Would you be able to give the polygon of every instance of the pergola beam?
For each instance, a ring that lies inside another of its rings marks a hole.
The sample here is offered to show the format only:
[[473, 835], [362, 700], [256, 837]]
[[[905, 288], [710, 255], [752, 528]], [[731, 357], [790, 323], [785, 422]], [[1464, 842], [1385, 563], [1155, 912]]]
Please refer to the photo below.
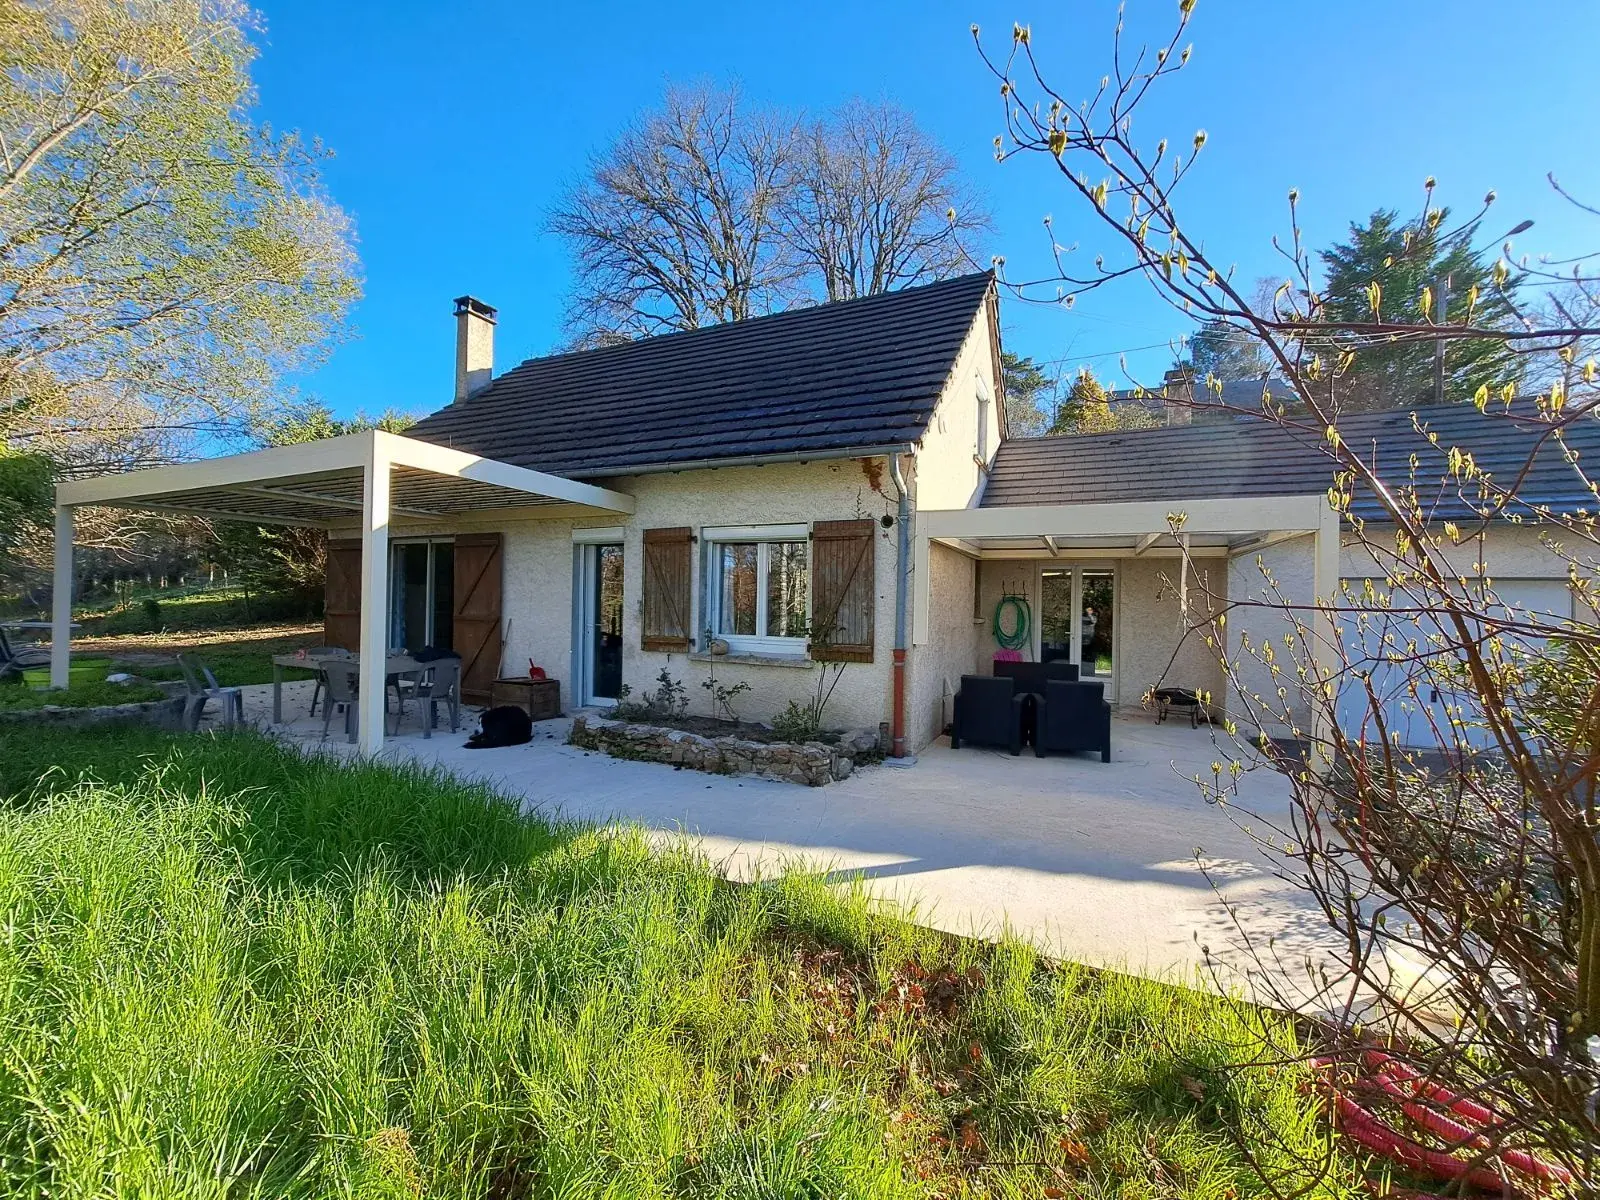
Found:
[[1050, 535], [1041, 535], [1041, 541], [1053, 559], [1060, 556], [1060, 551], [1054, 538]]
[[[252, 487], [230, 487], [225, 490], [243, 495], [267, 499], [305, 502], [358, 512], [364, 511], [364, 501], [296, 488]], [[391, 505], [390, 513], [428, 520], [441, 520], [445, 515], [441, 511], [396, 505]]]
[[1133, 553], [1135, 557], [1141, 556], [1154, 545], [1160, 538], [1163, 535], [1159, 533], [1149, 533], [1140, 538], [1135, 547]]
[[374, 431], [374, 440], [392, 466], [408, 467], [440, 475], [464, 479], [618, 513], [631, 514], [636, 510], [633, 496], [594, 485], [521, 467], [380, 431]]

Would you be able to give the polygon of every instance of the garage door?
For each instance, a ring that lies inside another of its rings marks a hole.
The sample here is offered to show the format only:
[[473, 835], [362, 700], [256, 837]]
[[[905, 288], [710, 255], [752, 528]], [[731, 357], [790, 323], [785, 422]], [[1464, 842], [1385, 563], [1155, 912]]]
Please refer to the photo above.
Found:
[[[1389, 601], [1398, 612], [1342, 613], [1340, 622], [1344, 652], [1351, 668], [1339, 691], [1338, 718], [1346, 737], [1372, 742], [1387, 734], [1402, 746], [1425, 748], [1443, 745], [1440, 731], [1448, 730], [1446, 710], [1457, 711], [1467, 724], [1463, 739], [1470, 745], [1484, 747], [1493, 739], [1481, 725], [1473, 698], [1454, 687], [1450, 671], [1459, 658], [1448, 648], [1439, 623], [1427, 613], [1408, 614], [1404, 609], [1420, 607], [1416, 599], [1397, 593]], [[1501, 611], [1507, 615], [1532, 614], [1562, 620], [1573, 618], [1572, 597], [1565, 579], [1495, 580]], [[1376, 597], [1385, 597], [1384, 580], [1351, 579], [1344, 582], [1358, 596], [1370, 582]]]

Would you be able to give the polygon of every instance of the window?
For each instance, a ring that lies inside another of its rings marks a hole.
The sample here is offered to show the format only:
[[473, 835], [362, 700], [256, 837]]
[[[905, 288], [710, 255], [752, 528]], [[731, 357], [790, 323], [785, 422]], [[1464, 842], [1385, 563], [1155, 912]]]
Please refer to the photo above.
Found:
[[810, 549], [804, 525], [707, 529], [704, 535], [708, 568], [706, 625], [713, 636], [726, 640], [733, 652], [795, 655], [805, 653], [810, 597]]
[[991, 400], [988, 386], [980, 375], [977, 381], [977, 409], [976, 458], [980, 464], [987, 466], [989, 462], [989, 412]]

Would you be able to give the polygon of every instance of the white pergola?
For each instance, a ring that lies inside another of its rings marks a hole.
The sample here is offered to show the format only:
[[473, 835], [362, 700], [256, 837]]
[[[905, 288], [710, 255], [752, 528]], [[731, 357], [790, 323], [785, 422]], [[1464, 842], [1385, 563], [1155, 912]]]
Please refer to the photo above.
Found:
[[[1234, 558], [1289, 540], [1313, 538], [1313, 587], [1316, 609], [1311, 615], [1312, 655], [1331, 678], [1335, 613], [1340, 577], [1340, 522], [1325, 493], [1312, 495], [1234, 498], [1205, 498], [1171, 502], [1146, 500], [919, 511], [915, 521], [913, 643], [924, 644], [930, 636], [930, 548], [935, 541], [976, 559], [1105, 554], [1140, 555], [1149, 552], [1185, 552], [1197, 557]], [[1173, 517], [1182, 516], [1180, 532], [1173, 533]], [[1325, 741], [1326, 730], [1315, 730], [1319, 742]]]
[[467, 514], [554, 507], [550, 515], [576, 508], [599, 513], [632, 514], [635, 502], [630, 495], [377, 430], [312, 442], [103, 477], [63, 482], [57, 486], [51, 684], [60, 688], [68, 685], [73, 591], [73, 511], [80, 506], [102, 506], [182, 514], [268, 525], [298, 525], [330, 529], [359, 523], [362, 543], [361, 575], [359, 745], [364, 754], [376, 754], [383, 742], [389, 575], [388, 539], [391, 517], [446, 526]]

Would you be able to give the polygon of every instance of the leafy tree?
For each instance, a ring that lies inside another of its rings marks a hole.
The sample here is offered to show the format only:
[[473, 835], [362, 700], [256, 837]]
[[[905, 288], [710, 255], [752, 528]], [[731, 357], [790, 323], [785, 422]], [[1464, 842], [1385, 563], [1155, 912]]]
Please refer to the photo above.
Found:
[[[1492, 329], [1512, 327], [1516, 320], [1505, 291], [1493, 282], [1493, 268], [1471, 244], [1477, 221], [1446, 239], [1439, 236], [1450, 211], [1439, 207], [1422, 219], [1404, 223], [1393, 210], [1377, 210], [1364, 225], [1351, 225], [1349, 239], [1319, 253], [1325, 275], [1322, 300], [1325, 321], [1355, 323], [1371, 320], [1375, 312], [1386, 322], [1417, 327], [1440, 321], [1436, 288], [1440, 280], [1449, 277], [1448, 321]], [[1430, 339], [1392, 335], [1363, 338], [1342, 389], [1347, 408], [1379, 409], [1430, 402], [1434, 395], [1434, 344]], [[1524, 356], [1500, 339], [1468, 338], [1449, 341], [1446, 352], [1445, 400], [1470, 400], [1481, 386], [1493, 391], [1522, 380]]]
[[1192, 367], [1198, 384], [1202, 386], [1209, 377], [1225, 382], [1261, 378], [1269, 373], [1270, 364], [1259, 341], [1246, 331], [1238, 328], [1226, 321], [1214, 319], [1204, 322], [1191, 341], [1189, 358], [1175, 365]]
[[43, 455], [15, 453], [0, 439], [0, 573], [10, 574], [11, 559], [29, 526], [43, 524], [48, 520], [53, 506], [53, 466]]
[[1032, 358], [1018, 355], [1010, 351], [1002, 351], [1002, 379], [1007, 427], [1010, 436], [1036, 436], [1045, 432], [1052, 422], [1044, 399], [1054, 391], [1055, 383]]
[[280, 376], [315, 362], [338, 333], [358, 287], [348, 219], [325, 194], [318, 175], [320, 147], [252, 122], [255, 13], [236, 0], [14, 0], [0, 8], [0, 425], [13, 447], [48, 454], [70, 473], [84, 457], [102, 466], [174, 457], [207, 436], [242, 433], [248, 419], [275, 395]]
[[965, 192], [953, 159], [903, 111], [891, 105], [847, 104], [827, 118], [809, 123], [796, 114], [750, 106], [735, 89], [669, 88], [660, 108], [631, 123], [627, 132], [592, 162], [588, 177], [566, 195], [549, 218], [548, 228], [569, 242], [577, 278], [567, 320], [582, 345], [741, 320], [808, 301], [869, 295], [958, 273], [971, 262], [964, 239], [987, 225], [987, 217]]

